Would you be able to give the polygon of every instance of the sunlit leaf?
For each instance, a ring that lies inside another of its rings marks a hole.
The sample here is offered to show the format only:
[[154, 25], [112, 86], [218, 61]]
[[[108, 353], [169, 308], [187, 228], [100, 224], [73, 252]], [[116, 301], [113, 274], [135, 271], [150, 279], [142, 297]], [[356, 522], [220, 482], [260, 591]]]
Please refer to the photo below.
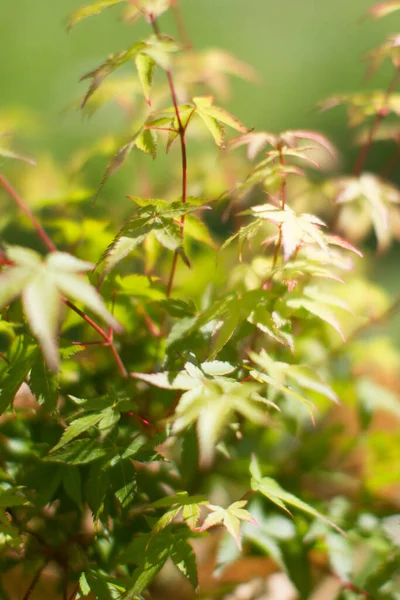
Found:
[[259, 471], [256, 467], [257, 460], [253, 454], [253, 456], [250, 470], [252, 477], [251, 486], [253, 491], [259, 492], [275, 504], [287, 512], [289, 512], [285, 504], [287, 504], [305, 512], [323, 521], [344, 535], [344, 533], [339, 527], [318, 511], [311, 506], [285, 490], [281, 487], [277, 481], [269, 477], [259, 477]]
[[120, 326], [116, 320], [106, 308], [99, 294], [78, 272], [87, 270], [92, 266], [88, 263], [74, 258], [65, 253], [50, 253], [43, 262], [39, 254], [27, 249], [11, 245], [7, 250], [7, 257], [16, 265], [6, 269], [0, 276], [0, 283], [2, 291], [0, 295], [0, 309], [21, 294], [24, 311], [32, 331], [39, 341], [47, 363], [52, 370], [58, 370], [59, 359], [57, 335], [61, 314], [61, 302], [63, 297], [72, 298], [83, 303], [115, 329], [120, 330]]
[[247, 504], [247, 501], [237, 501], [230, 505], [227, 509], [217, 506], [211, 505], [207, 505], [207, 508], [211, 511], [201, 526], [200, 531], [204, 531], [216, 525], [223, 525], [235, 541], [240, 551], [241, 549], [241, 536], [240, 525], [241, 521], [251, 522], [256, 525], [257, 524], [251, 514], [244, 508]]
[[81, 21], [89, 17], [100, 14], [106, 9], [126, 1], [124, 0], [98, 0], [93, 3], [85, 6], [81, 8], [76, 11], [68, 18], [67, 25], [67, 30], [69, 30]]

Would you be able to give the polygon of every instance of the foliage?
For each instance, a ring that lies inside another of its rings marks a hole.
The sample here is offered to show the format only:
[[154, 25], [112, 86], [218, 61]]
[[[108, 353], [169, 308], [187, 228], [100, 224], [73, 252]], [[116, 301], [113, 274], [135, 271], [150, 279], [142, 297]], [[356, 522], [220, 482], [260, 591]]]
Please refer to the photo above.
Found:
[[[310, 598], [329, 572], [337, 578], [336, 599], [399, 599], [398, 431], [391, 424], [400, 418], [398, 376], [400, 353], [391, 338], [359, 338], [370, 326], [392, 316], [400, 303], [369, 281], [358, 247], [374, 233], [381, 253], [400, 235], [400, 194], [389, 175], [365, 172], [369, 151], [375, 140], [399, 141], [399, 35], [368, 55], [371, 73], [389, 58], [395, 73], [387, 90], [339, 95], [320, 104], [323, 110], [344, 103], [361, 149], [352, 173], [334, 176], [319, 165], [336, 162], [337, 152], [323, 134], [303, 129], [275, 133], [252, 130], [222, 107], [231, 75], [254, 79], [253, 70], [225, 52], [192, 49], [175, 0], [100, 0], [78, 9], [68, 20], [68, 29], [109, 9], [121, 10], [127, 26], [142, 18], [149, 30], [146, 38], [112, 54], [82, 78], [90, 82], [79, 108], [91, 117], [112, 100], [125, 114], [124, 133], [77, 151], [68, 165], [58, 170], [17, 152], [4, 134], [0, 139], [3, 248], [0, 252], [0, 595], [6, 597], [6, 577], [16, 569], [23, 575], [27, 600], [50, 563], [57, 568], [57, 586], [63, 597], [132, 600], [157, 597], [157, 585], [171, 564], [204, 598], [224, 597], [223, 587], [204, 588], [199, 554], [214, 531], [219, 547], [216, 565], [219, 575], [242, 555], [251, 560], [260, 554], [293, 582], [300, 598]], [[164, 147], [168, 155], [161, 186], [146, 177], [145, 186], [138, 181], [126, 205], [112, 197], [110, 179], [128, 160], [159, 158]], [[86, 181], [86, 164], [95, 157], [109, 160], [97, 191], [92, 193]], [[175, 14], [182, 39], [175, 40], [161, 32], [162, 14]], [[400, 3], [391, 1], [374, 7], [368, 12], [375, 20], [399, 10]], [[88, 218], [85, 204], [92, 195], [96, 201]], [[388, 431], [378, 429], [389, 414]], [[20, 184], [30, 201], [15, 190]]]

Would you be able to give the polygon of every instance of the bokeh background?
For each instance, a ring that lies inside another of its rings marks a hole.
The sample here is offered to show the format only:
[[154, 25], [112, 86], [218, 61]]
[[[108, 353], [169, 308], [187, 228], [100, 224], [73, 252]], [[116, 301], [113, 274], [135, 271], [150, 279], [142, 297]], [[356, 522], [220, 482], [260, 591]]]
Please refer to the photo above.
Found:
[[[376, 2], [369, 0], [181, 0], [182, 12], [195, 48], [222, 47], [254, 66], [260, 77], [256, 85], [238, 80], [234, 82], [232, 97], [226, 106], [249, 126], [274, 131], [291, 128], [314, 128], [327, 134], [341, 151], [344, 169], [350, 170], [356, 153], [343, 108], [320, 114], [315, 105], [322, 99], [333, 94], [386, 87], [390, 76], [389, 64], [370, 80], [365, 79], [365, 67], [361, 59], [366, 52], [382, 42], [385, 36], [399, 29], [400, 21], [399, 12], [383, 20], [362, 19], [366, 12]], [[0, 111], [17, 109], [33, 111], [41, 124], [40, 133], [34, 136], [34, 152], [50, 153], [60, 163], [83, 144], [109, 133], [115, 133], [123, 123], [114, 107], [104, 108], [89, 121], [76, 110], [67, 110], [71, 103], [83, 94], [87, 84], [79, 82], [80, 76], [101, 63], [108, 53], [117, 51], [139, 40], [147, 25], [140, 23], [131, 28], [120, 23], [118, 7], [79, 25], [68, 34], [65, 30], [66, 16], [82, 5], [82, 0], [1, 0], [0, 5]], [[374, 277], [395, 292], [400, 292], [398, 252], [395, 247], [388, 256], [369, 265]], [[113, 203], [123, 196], [122, 183], [125, 176], [118, 174], [109, 188]], [[391, 151], [380, 143], [369, 157], [369, 166], [385, 161], [383, 154]], [[174, 26], [167, 14], [163, 18], [163, 31], [174, 31]], [[105, 165], [94, 165], [93, 169], [101, 169]]]

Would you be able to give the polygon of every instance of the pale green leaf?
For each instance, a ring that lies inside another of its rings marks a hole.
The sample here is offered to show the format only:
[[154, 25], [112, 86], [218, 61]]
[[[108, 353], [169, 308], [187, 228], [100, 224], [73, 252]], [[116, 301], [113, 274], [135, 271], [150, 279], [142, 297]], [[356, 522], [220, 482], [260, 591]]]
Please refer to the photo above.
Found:
[[253, 475], [251, 483], [252, 491], [259, 492], [275, 504], [287, 511], [286, 504], [287, 504], [305, 512], [323, 521], [344, 535], [344, 533], [340, 528], [314, 508], [282, 488], [274, 479], [267, 477], [258, 478]]
[[0, 274], [0, 310], [9, 304], [19, 296], [26, 285], [32, 277], [32, 273], [29, 268], [21, 267], [17, 267], [15, 268], [8, 268]]
[[145, 98], [148, 104], [150, 104], [150, 91], [152, 86], [155, 63], [153, 59], [148, 55], [143, 53], [139, 53], [135, 58], [135, 62], [139, 77], [140, 82], [142, 87]]
[[67, 25], [67, 29], [68, 31], [78, 23], [83, 20], [89, 17], [99, 14], [108, 8], [126, 1], [124, 0], [98, 0], [93, 3], [87, 5], [81, 8], [76, 11], [68, 18]]
[[65, 272], [78, 273], [92, 270], [95, 266], [93, 264], [86, 261], [81, 260], [67, 253], [61, 252], [54, 252], [47, 255], [46, 262], [48, 266], [56, 271], [59, 270]]
[[52, 274], [43, 266], [22, 290], [22, 302], [31, 330], [40, 343], [45, 359], [51, 370], [57, 371], [59, 366], [59, 357], [57, 341], [57, 331], [59, 323], [61, 306], [60, 297], [57, 287], [57, 282]]

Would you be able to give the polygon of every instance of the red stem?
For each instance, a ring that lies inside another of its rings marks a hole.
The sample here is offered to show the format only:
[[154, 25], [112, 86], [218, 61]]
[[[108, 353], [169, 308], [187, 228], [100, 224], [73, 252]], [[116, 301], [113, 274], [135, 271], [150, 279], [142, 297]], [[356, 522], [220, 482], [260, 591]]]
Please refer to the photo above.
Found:
[[[171, 71], [167, 70], [166, 73], [172, 99], [178, 124], [178, 134], [180, 139], [182, 163], [182, 202], [184, 205], [187, 201], [187, 163], [186, 130], [182, 123], [176, 91]], [[176, 271], [179, 253], [175, 251], [171, 268], [167, 289], [167, 297], [170, 297], [173, 287]], [[157, 21], [153, 18], [151, 22], [154, 31], [157, 37], [161, 37], [161, 33]], [[183, 214], [180, 220], [182, 226], [181, 235], [183, 240], [184, 234], [184, 229], [185, 217]]]
[[35, 216], [29, 208], [20, 197], [16, 191], [2, 174], [0, 174], [0, 184], [13, 199], [20, 209], [28, 218], [31, 222], [35, 228], [39, 236], [43, 242], [50, 252], [54, 252], [58, 250], [39, 222]]
[[373, 142], [375, 134], [384, 118], [388, 115], [387, 104], [390, 95], [396, 88], [400, 79], [400, 69], [396, 69], [390, 84], [386, 92], [384, 106], [377, 115], [371, 126], [366, 143], [361, 150], [354, 167], [353, 172], [353, 176], [359, 176], [365, 164], [366, 159]]
[[41, 575], [48, 563], [47, 562], [39, 568], [30, 584], [28, 589], [25, 594], [22, 600], [28, 600], [30, 597], [36, 586], [39, 581]]
[[[4, 176], [0, 174], [0, 184], [15, 202], [20, 209], [29, 219], [35, 228], [39, 236], [50, 252], [56, 252], [57, 248], [53, 242], [44, 230], [35, 216], [16, 191], [7, 180]], [[128, 377], [128, 373], [114, 345], [113, 341], [112, 330], [109, 335], [93, 320], [70, 301], [66, 299], [63, 299], [64, 303], [68, 306], [92, 327], [107, 343], [110, 347], [116, 362], [123, 377]]]
[[126, 379], [128, 376], [128, 372], [122, 361], [122, 360], [117, 351], [113, 342], [112, 333], [110, 335], [103, 329], [85, 313], [77, 307], [70, 301], [64, 298], [64, 303], [76, 313], [85, 321], [104, 339], [106, 343], [105, 345], [109, 346], [122, 376]]

